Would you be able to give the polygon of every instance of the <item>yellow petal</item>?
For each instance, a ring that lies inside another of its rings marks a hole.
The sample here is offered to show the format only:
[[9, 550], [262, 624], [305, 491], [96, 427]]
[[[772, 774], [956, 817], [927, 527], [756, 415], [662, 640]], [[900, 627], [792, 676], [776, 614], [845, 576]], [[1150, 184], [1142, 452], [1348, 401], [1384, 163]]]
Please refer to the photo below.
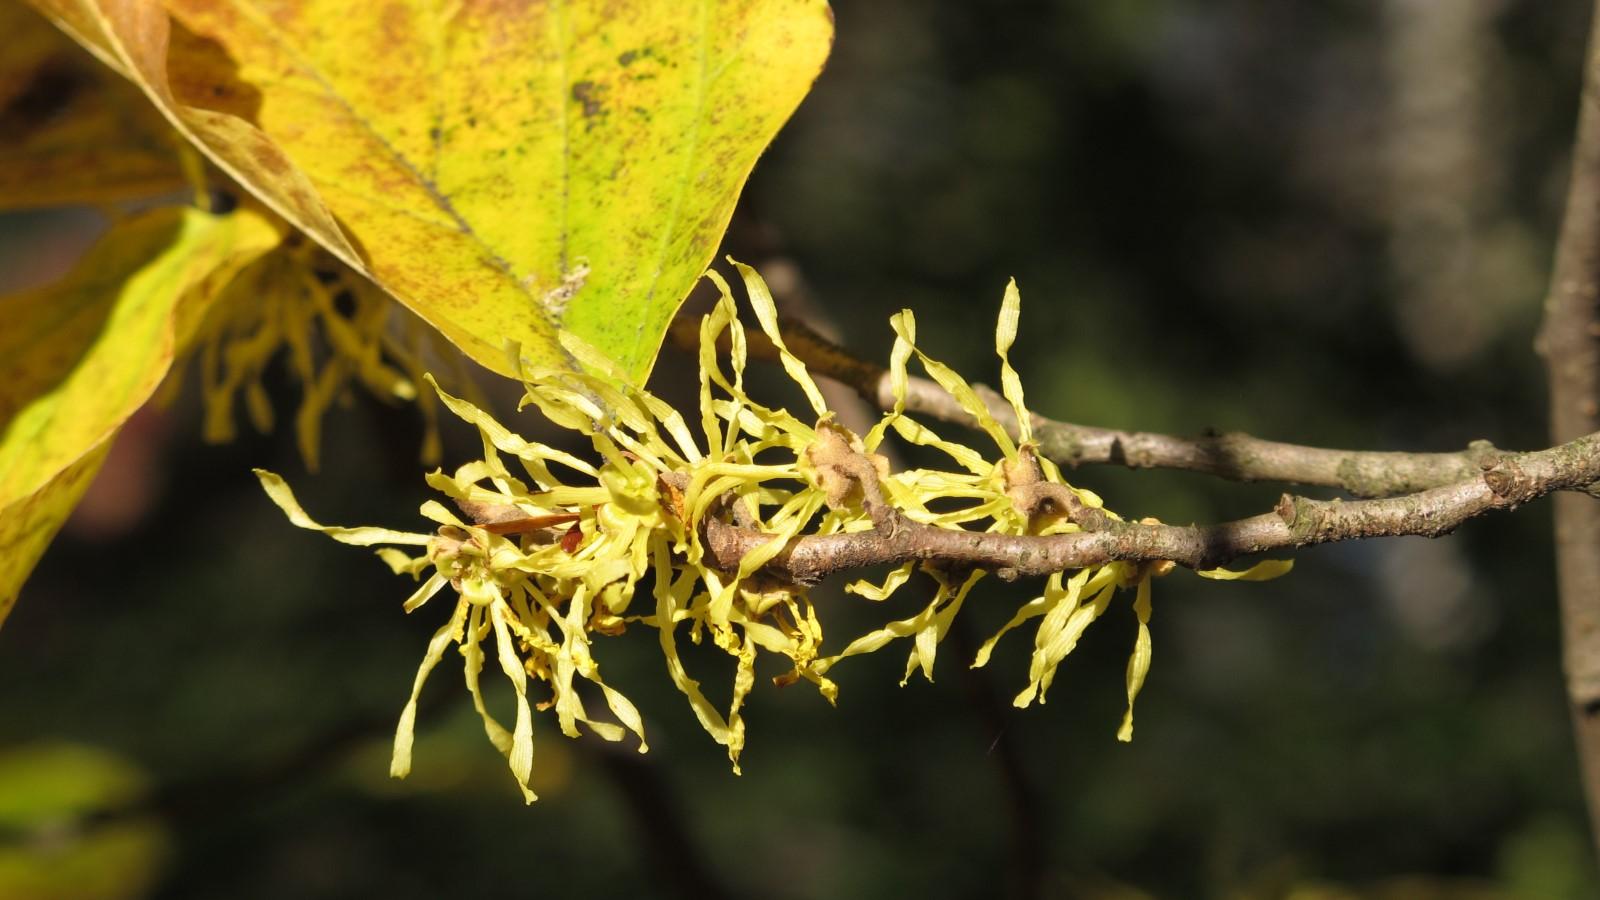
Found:
[[1023, 444], [1032, 440], [1031, 418], [1025, 407], [1023, 391], [1019, 377], [1009, 361], [1008, 353], [1016, 338], [1020, 314], [1020, 296], [1015, 280], [1011, 279], [1007, 285], [997, 326], [996, 339], [996, 349], [1002, 363], [1002, 386], [1004, 395], [1011, 405], [1018, 421], [1019, 439]]
[[407, 545], [427, 545], [432, 539], [433, 535], [397, 531], [373, 527], [350, 527], [324, 526], [311, 519], [299, 505], [290, 489], [281, 477], [267, 470], [253, 469], [269, 497], [286, 515], [292, 524], [305, 529], [318, 531], [340, 542], [358, 546], [368, 546], [376, 544]]
[[1095, 617], [1092, 607], [1080, 607], [1079, 598], [1093, 570], [1084, 568], [1063, 583], [1061, 574], [1053, 575], [1046, 581], [1044, 617], [1036, 634], [1034, 651], [1030, 660], [1029, 685], [1013, 700], [1014, 706], [1025, 707], [1037, 696], [1041, 696], [1057, 665], [1075, 646], [1078, 638]]
[[1128, 708], [1117, 736], [1119, 741], [1127, 742], [1132, 740], [1133, 730], [1133, 708], [1134, 702], [1144, 683], [1149, 670], [1152, 654], [1151, 638], [1148, 624], [1151, 616], [1150, 579], [1146, 578], [1140, 582], [1134, 607], [1139, 623], [1135, 647], [1127, 665], [1127, 686]]
[[874, 601], [883, 601], [891, 595], [910, 578], [915, 566], [915, 562], [907, 562], [889, 572], [882, 585], [874, 585], [864, 580], [859, 580], [845, 586], [845, 590]]
[[[980, 569], [970, 574], [951, 600], [931, 616], [930, 620], [916, 633], [914, 640], [914, 650], [908, 659], [906, 672], [902, 679], [902, 687], [909, 679], [914, 663], [920, 667], [926, 680], [933, 682], [932, 668], [935, 658], [937, 645], [944, 639], [955, 616], [960, 610], [967, 595], [984, 574]], [[942, 586], [941, 593], [948, 593], [948, 586]]]
[[912, 344], [915, 334], [915, 321], [913, 312], [907, 308], [891, 318], [890, 323], [897, 336], [891, 352], [889, 371], [894, 402], [892, 410], [886, 413], [869, 431], [863, 439], [864, 448], [868, 453], [876, 451], [887, 431], [904, 413], [909, 382], [907, 365], [912, 354]]
[[656, 601], [656, 623], [659, 641], [665, 657], [669, 676], [678, 690], [684, 694], [701, 725], [719, 744], [731, 747], [734, 739], [728, 724], [700, 690], [699, 683], [688, 676], [677, 650], [674, 634], [679, 613], [683, 611], [684, 599], [679, 592], [693, 587], [692, 581], [685, 579], [686, 585], [675, 584], [672, 577], [673, 570], [665, 541], [657, 541], [652, 548], [656, 571], [655, 591]]
[[925, 674], [930, 680], [935, 647], [944, 636], [953, 617], [959, 610], [968, 592], [982, 576], [981, 570], [971, 573], [959, 589], [954, 589], [948, 582], [941, 580], [939, 588], [931, 602], [913, 617], [891, 622], [852, 641], [836, 655], [816, 661], [814, 669], [819, 675], [825, 673], [843, 659], [876, 651], [896, 639], [906, 637], [916, 637], [916, 643], [906, 669], [907, 678], [920, 663]]
[[803, 362], [793, 355], [785, 345], [778, 327], [775, 305], [765, 282], [753, 268], [733, 260], [728, 260], [733, 263], [742, 276], [752, 307], [763, 330], [779, 351], [782, 364], [791, 379], [801, 387], [817, 416], [824, 416], [827, 412], [827, 406]]
[[754, 642], [744, 641], [737, 654], [737, 661], [728, 721], [730, 738], [727, 747], [734, 775], [740, 775], [739, 757], [745, 744], [745, 725], [740, 710], [754, 683], [754, 662], [757, 650]]
[[403, 611], [409, 613], [422, 606], [437, 593], [448, 583], [447, 579], [436, 573], [420, 586], [414, 594], [403, 603]]
[[993, 470], [993, 465], [987, 462], [981, 454], [963, 445], [941, 439], [929, 428], [918, 421], [907, 416], [900, 416], [890, 420], [891, 427], [904, 439], [912, 443], [935, 448], [947, 454], [965, 469], [976, 474], [985, 475]]
[[700, 340], [698, 352], [701, 424], [708, 443], [708, 455], [715, 460], [724, 456], [723, 431], [719, 424], [713, 403], [712, 384], [719, 379], [714, 376], [718, 369], [717, 356], [717, 343], [733, 316], [732, 299], [725, 282], [715, 272], [707, 272], [707, 277], [717, 284], [723, 297], [701, 321], [699, 334]]
[[493, 716], [487, 709], [482, 693], [480, 679], [485, 657], [481, 642], [487, 635], [490, 626], [483, 621], [483, 607], [464, 602], [460, 605], [471, 608], [470, 619], [461, 649], [464, 660], [464, 680], [491, 744], [501, 753], [509, 756], [512, 746], [512, 735]]
[[523, 459], [555, 461], [592, 477], [597, 471], [588, 463], [567, 453], [539, 444], [529, 442], [507, 429], [487, 413], [465, 400], [453, 396], [445, 391], [429, 375], [428, 382], [449, 410], [460, 418], [476, 426], [484, 436], [495, 448]]
[[980, 428], [987, 432], [1008, 459], [1016, 457], [1016, 446], [1010, 436], [1004, 431], [967, 381], [947, 365], [931, 358], [915, 345], [914, 330], [914, 320], [902, 313], [900, 317], [891, 320], [891, 324], [896, 330], [911, 346], [931, 378], [950, 394], [965, 411], [972, 416]]
[[447, 623], [436, 631], [429, 643], [426, 653], [417, 673], [409, 700], [403, 710], [397, 728], [394, 742], [390, 773], [393, 778], [404, 778], [409, 774], [411, 767], [416, 709], [421, 690], [430, 672], [438, 663], [449, 644], [462, 639], [461, 631], [468, 604], [460, 602]]
[[1264, 560], [1242, 571], [1237, 571], [1221, 568], [1206, 570], [1197, 570], [1196, 575], [1215, 580], [1262, 581], [1273, 579], [1289, 572], [1293, 567], [1293, 560]]
[[531, 709], [526, 694], [528, 677], [511, 639], [506, 619], [506, 608], [503, 602], [497, 602], [488, 606], [495, 634], [499, 661], [502, 669], [513, 687], [516, 703], [516, 713], [508, 762], [513, 775], [522, 791], [525, 801], [530, 803], [537, 799], [529, 784], [533, 760], [532, 725]]
[[600, 685], [609, 708], [622, 724], [639, 738], [638, 752], [643, 753], [648, 751], [642, 718], [636, 707], [621, 693], [595, 678], [590, 679]]

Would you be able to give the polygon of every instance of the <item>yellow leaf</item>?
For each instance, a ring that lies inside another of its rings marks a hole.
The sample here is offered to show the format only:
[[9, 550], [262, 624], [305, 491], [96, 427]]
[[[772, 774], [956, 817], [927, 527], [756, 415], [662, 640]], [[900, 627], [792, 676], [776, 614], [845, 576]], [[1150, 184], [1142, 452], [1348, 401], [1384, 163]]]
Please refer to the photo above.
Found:
[[97, 473], [111, 445], [106, 440], [56, 475], [35, 491], [0, 507], [0, 625], [4, 622], [15, 604], [21, 586]]
[[179, 155], [182, 140], [140, 95], [138, 90], [86, 57], [80, 49], [36, 13], [10, 0], [0, 0], [0, 34], [5, 34], [5, 53], [0, 55], [0, 209], [34, 208], [67, 204], [94, 204], [152, 196], [183, 188], [185, 181]]
[[98, 467], [105, 447], [124, 421], [148, 399], [167, 372], [176, 351], [172, 319], [179, 303], [200, 303], [216, 295], [238, 269], [279, 242], [279, 231], [269, 220], [249, 210], [218, 217], [191, 209], [163, 208], [124, 221], [113, 228], [63, 281], [40, 289], [0, 299], [0, 523], [0, 623], [4, 620], [24, 579]]
[[576, 368], [557, 341], [558, 328], [578, 334], [639, 381], [648, 373], [671, 315], [712, 257], [754, 160], [809, 89], [831, 46], [832, 16], [824, 0], [614, 0], [524, 5], [391, 2], [373, 8], [329, 0], [293, 0], [264, 7], [248, 2], [168, 0], [172, 24], [156, 2], [95, 3], [91, 0], [35, 0], [66, 29], [137, 80], [174, 123], [230, 174], [339, 257], [372, 277], [486, 367], [514, 376], [502, 348], [514, 341], [535, 366]]

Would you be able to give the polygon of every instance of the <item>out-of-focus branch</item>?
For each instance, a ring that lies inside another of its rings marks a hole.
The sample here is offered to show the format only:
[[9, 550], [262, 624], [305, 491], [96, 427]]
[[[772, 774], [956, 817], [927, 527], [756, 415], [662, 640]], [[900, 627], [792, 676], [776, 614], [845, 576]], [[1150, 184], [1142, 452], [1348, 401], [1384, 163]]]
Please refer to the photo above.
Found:
[[[1165, 468], [1199, 472], [1243, 482], [1263, 481], [1338, 488], [1358, 497], [1391, 497], [1445, 485], [1472, 477], [1508, 454], [1486, 441], [1476, 441], [1462, 451], [1426, 453], [1339, 450], [1276, 442], [1237, 432], [1181, 437], [1149, 432], [1125, 431], [1057, 421], [1035, 414], [1031, 425], [1041, 453], [1061, 465], [1112, 464], [1136, 468]], [[889, 374], [884, 367], [855, 357], [800, 322], [785, 318], [780, 324], [788, 347], [815, 373], [846, 384], [876, 406], [890, 410], [895, 402]], [[908, 379], [906, 410], [933, 419], [975, 428], [974, 421], [951, 396], [932, 381], [913, 376]], [[997, 393], [979, 384], [977, 389], [993, 416], [1015, 436], [1017, 429], [1012, 407]], [[674, 322], [670, 337], [679, 346], [692, 351], [699, 343], [698, 325], [688, 319]], [[753, 330], [746, 336], [751, 355], [775, 361], [778, 353], [765, 335]]]
[[[997, 697], [985, 673], [989, 669], [964, 666], [959, 669], [960, 677], [986, 736], [992, 736], [988, 754], [992, 760], [1006, 803], [1010, 829], [1010, 854], [1007, 897], [1026, 900], [1043, 897], [1049, 826], [1041, 795], [1035, 788], [1017, 740], [1006, 732], [1008, 714], [1018, 710]], [[950, 635], [959, 658], [975, 659], [979, 649], [971, 620], [958, 616], [952, 624]]]
[[603, 741], [585, 739], [586, 747], [616, 788], [632, 819], [636, 840], [637, 854], [647, 865], [663, 894], [689, 900], [723, 900], [734, 896], [723, 884], [694, 838], [693, 830], [675, 793], [650, 760]]
[[[1539, 344], [1547, 363], [1550, 386], [1552, 440], [1561, 441], [1600, 429], [1600, 7], [1597, 3], [1591, 26], [1572, 170]], [[1562, 615], [1563, 655], [1569, 700], [1593, 832], [1600, 847], [1600, 506], [1580, 496], [1556, 498], [1555, 513], [1557, 572]]]
[[[1285, 495], [1271, 513], [1204, 527], [1099, 520], [1091, 530], [1050, 536], [1016, 535], [934, 527], [912, 521], [882, 502], [871, 511], [875, 527], [867, 531], [797, 537], [765, 566], [768, 572], [802, 583], [813, 583], [834, 572], [880, 564], [922, 560], [951, 566], [989, 569], [1005, 577], [1048, 574], [1116, 561], [1169, 561], [1197, 569], [1214, 568], [1246, 555], [1331, 542], [1402, 535], [1438, 536], [1489, 510], [1510, 509], [1553, 491], [1582, 489], [1600, 479], [1600, 432], [1545, 450], [1505, 456], [1468, 479], [1399, 497], [1353, 501], [1324, 501]], [[710, 517], [702, 523], [710, 560], [721, 569], [736, 570], [742, 556], [770, 540], [769, 535]], [[875, 485], [861, 485], [869, 502]]]

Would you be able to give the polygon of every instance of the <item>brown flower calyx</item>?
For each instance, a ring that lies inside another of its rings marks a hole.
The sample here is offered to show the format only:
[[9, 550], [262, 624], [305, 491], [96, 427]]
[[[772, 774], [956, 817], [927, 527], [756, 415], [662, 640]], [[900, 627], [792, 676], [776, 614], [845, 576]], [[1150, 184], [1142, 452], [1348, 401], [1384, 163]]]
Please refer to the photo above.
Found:
[[1036, 534], [1057, 519], [1064, 518], [1086, 531], [1104, 530], [1111, 521], [1106, 513], [1083, 502], [1076, 492], [1066, 485], [1046, 480], [1038, 460], [1036, 447], [1032, 443], [1020, 445], [1016, 460], [1003, 460], [1001, 464], [1006, 486], [1006, 493], [1018, 510], [1029, 518], [1029, 531]]
[[805, 450], [804, 457], [818, 488], [822, 490], [830, 509], [845, 509], [859, 506], [866, 511], [878, 528], [891, 529], [897, 513], [884, 498], [880, 480], [889, 475], [888, 460], [880, 454], [867, 454], [859, 436], [833, 420], [830, 414], [817, 421], [816, 440]]

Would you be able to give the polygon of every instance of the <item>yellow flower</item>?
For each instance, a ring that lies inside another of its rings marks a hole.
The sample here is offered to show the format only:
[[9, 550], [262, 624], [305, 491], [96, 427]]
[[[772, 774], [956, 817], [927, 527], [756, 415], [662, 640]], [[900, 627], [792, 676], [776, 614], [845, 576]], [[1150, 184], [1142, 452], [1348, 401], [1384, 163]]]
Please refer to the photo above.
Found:
[[[637, 709], [602, 679], [595, 641], [639, 625], [656, 628], [668, 675], [711, 737], [726, 748], [736, 773], [746, 734], [741, 711], [753, 685], [759, 652], [783, 655], [792, 666], [776, 683], [810, 682], [832, 703], [839, 688], [827, 675], [841, 661], [910, 638], [904, 682], [918, 669], [931, 680], [938, 645], [985, 571], [948, 572], [931, 562], [920, 565], [937, 587], [922, 611], [850, 640], [836, 653], [823, 656], [824, 630], [804, 586], [774, 579], [762, 569], [795, 538], [874, 529], [864, 482], [875, 479], [894, 514], [928, 526], [1017, 535], [1071, 533], [1083, 527], [1058, 508], [1046, 515], [1042, 496], [1117, 521], [1093, 493], [1067, 485], [1058, 468], [1036, 453], [1020, 381], [1009, 360], [1021, 303], [1014, 283], [1008, 286], [996, 334], [1002, 388], [1018, 426], [1013, 439], [966, 380], [916, 347], [915, 317], [907, 309], [891, 319], [897, 338], [890, 362], [894, 407], [860, 440], [835, 423], [805, 365], [784, 345], [771, 295], [755, 270], [736, 263], [758, 323], [811, 406], [812, 424], [751, 398], [743, 385], [748, 343], [728, 285], [715, 271], [707, 274], [723, 296], [700, 325], [699, 441], [678, 411], [635, 385], [599, 352], [569, 334], [561, 342], [583, 371], [538, 368], [512, 353], [526, 388], [522, 405], [589, 439], [595, 462], [525, 440], [472, 404], [432, 386], [445, 407], [479, 430], [483, 458], [426, 479], [466, 514], [462, 519], [432, 500], [420, 512], [440, 527], [432, 534], [321, 526], [305, 515], [280, 477], [258, 471], [265, 489], [295, 524], [352, 544], [373, 545], [392, 568], [422, 581], [403, 609], [417, 610], [449, 584], [457, 603], [429, 642], [397, 730], [391, 772], [401, 778], [410, 770], [416, 703], [425, 680], [453, 645], [464, 658], [464, 679], [491, 741], [505, 756], [526, 798], [531, 801], [533, 712], [553, 708], [561, 732], [576, 737], [581, 724], [608, 741], [645, 733]], [[1118, 736], [1131, 737], [1131, 707], [1150, 667], [1150, 580], [1171, 565], [1116, 562], [1052, 576], [980, 650], [974, 666], [986, 665], [1001, 635], [1040, 617], [1021, 706], [1044, 700], [1059, 665], [1120, 589], [1132, 589], [1140, 631], [1128, 668], [1129, 713]], [[906, 413], [907, 365], [913, 356], [995, 442], [999, 460], [941, 437]], [[707, 638], [729, 656], [734, 676], [725, 713], [710, 701], [685, 666], [676, 641], [684, 625], [692, 642]], [[729, 572], [710, 564], [701, 526], [711, 516], [767, 536]], [[956, 470], [924, 469], [890, 472], [875, 452], [889, 431], [948, 455]], [[508, 730], [486, 708], [479, 683], [488, 641], [516, 696], [515, 720]], [[878, 602], [907, 585], [918, 565], [906, 562], [877, 584], [854, 582], [846, 590]], [[575, 688], [581, 680], [599, 687], [615, 721], [592, 719]], [[1287, 567], [1263, 565], [1244, 573], [1206, 572], [1207, 577], [1267, 578]], [[842, 458], [873, 471], [842, 482], [830, 461]], [[635, 588], [649, 576], [654, 605], [635, 607]], [[395, 547], [423, 547], [414, 557]]]

